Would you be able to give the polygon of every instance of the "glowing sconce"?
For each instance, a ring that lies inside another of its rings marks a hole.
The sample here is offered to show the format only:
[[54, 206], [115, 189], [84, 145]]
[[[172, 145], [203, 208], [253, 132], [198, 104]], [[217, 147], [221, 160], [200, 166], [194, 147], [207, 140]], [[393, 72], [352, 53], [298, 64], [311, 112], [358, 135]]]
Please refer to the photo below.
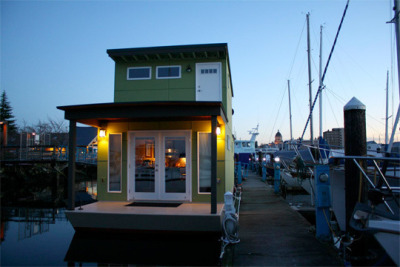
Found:
[[106, 130], [104, 129], [100, 129], [99, 133], [99, 137], [103, 138], [106, 137]]
[[221, 134], [221, 130], [220, 126], [217, 126], [216, 129], [216, 134], [219, 136]]

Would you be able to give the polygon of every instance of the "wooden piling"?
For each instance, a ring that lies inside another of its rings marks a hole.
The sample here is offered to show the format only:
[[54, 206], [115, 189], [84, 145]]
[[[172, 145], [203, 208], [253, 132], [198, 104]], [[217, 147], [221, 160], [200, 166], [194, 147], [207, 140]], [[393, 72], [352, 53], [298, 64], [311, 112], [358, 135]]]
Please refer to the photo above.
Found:
[[76, 121], [74, 120], [70, 120], [69, 131], [69, 145], [68, 150], [69, 148], [68, 169], [68, 196], [67, 209], [70, 210], [74, 210], [75, 208], [75, 160], [76, 138]]
[[[366, 108], [364, 104], [360, 102], [357, 98], [353, 97], [344, 107], [344, 128], [345, 150], [345, 156], [365, 156], [367, 152], [366, 145]], [[360, 187], [360, 178], [363, 182], [362, 174], [354, 162], [350, 159], [346, 159], [345, 164], [345, 192], [346, 214], [346, 227], [347, 231], [351, 230], [349, 227], [349, 222], [354, 208], [360, 197], [359, 191]]]

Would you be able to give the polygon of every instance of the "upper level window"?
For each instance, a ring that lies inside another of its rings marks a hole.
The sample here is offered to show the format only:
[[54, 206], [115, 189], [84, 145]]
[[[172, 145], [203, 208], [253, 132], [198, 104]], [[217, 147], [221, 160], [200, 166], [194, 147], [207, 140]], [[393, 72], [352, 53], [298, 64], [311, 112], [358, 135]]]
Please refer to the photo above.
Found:
[[151, 67], [132, 67], [127, 69], [127, 79], [130, 80], [144, 80], [151, 79]]
[[157, 75], [156, 73], [156, 78], [159, 79], [170, 79], [181, 78], [181, 66], [157, 66], [156, 69]]

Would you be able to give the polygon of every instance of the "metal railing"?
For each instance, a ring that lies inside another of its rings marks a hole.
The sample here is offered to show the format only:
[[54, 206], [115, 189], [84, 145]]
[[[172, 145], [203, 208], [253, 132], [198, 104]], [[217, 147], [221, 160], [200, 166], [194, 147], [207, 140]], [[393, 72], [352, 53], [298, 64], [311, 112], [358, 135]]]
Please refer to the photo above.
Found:
[[[337, 156], [336, 159], [340, 159], [349, 160], [353, 161], [362, 174], [362, 177], [367, 181], [369, 190], [374, 191], [380, 194], [381, 200], [391, 214], [395, 215], [394, 209], [387, 200], [389, 198], [394, 200], [394, 204], [398, 205], [396, 206], [397, 211], [400, 208], [399, 201], [400, 186], [394, 186], [390, 185], [389, 180], [390, 179], [398, 184], [400, 179], [400, 177], [396, 176], [389, 176], [383, 173], [379, 164], [385, 161], [389, 161], [394, 169], [400, 165], [400, 158], [382, 157], [376, 157], [354, 156]], [[361, 161], [368, 161], [372, 162], [371, 169], [365, 169], [361, 163]]]
[[[40, 161], [44, 162], [47, 161], [68, 161], [69, 156], [68, 153], [68, 147], [66, 146], [59, 147], [53, 146], [30, 146], [26, 147], [2, 147], [0, 155], [2, 161]], [[92, 148], [82, 147], [77, 147], [75, 156], [76, 162], [92, 164], [97, 164], [97, 150]]]

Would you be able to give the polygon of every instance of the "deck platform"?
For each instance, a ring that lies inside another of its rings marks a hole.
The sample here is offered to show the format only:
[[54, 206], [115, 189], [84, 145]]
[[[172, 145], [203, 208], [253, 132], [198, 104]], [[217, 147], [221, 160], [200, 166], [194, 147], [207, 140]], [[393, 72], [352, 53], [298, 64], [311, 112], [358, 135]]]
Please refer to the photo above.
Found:
[[226, 261], [235, 266], [342, 266], [343, 264], [332, 247], [317, 240], [314, 233], [310, 232], [310, 228], [311, 224], [297, 212], [290, 208], [289, 204], [279, 195], [274, 194], [273, 187], [261, 181], [261, 177], [249, 172], [249, 177], [243, 183], [243, 190], [239, 221], [239, 233], [240, 243], [227, 247]]
[[83, 206], [81, 210], [78, 206], [74, 211], [66, 211], [66, 215], [69, 220], [76, 231], [113, 231], [124, 232], [147, 231], [178, 232], [221, 232], [221, 222], [223, 214], [223, 204], [217, 203], [217, 214], [211, 214], [211, 205], [208, 203], [183, 203], [177, 207], [137, 206], [126, 206], [132, 202], [99, 201], [94, 203]]

